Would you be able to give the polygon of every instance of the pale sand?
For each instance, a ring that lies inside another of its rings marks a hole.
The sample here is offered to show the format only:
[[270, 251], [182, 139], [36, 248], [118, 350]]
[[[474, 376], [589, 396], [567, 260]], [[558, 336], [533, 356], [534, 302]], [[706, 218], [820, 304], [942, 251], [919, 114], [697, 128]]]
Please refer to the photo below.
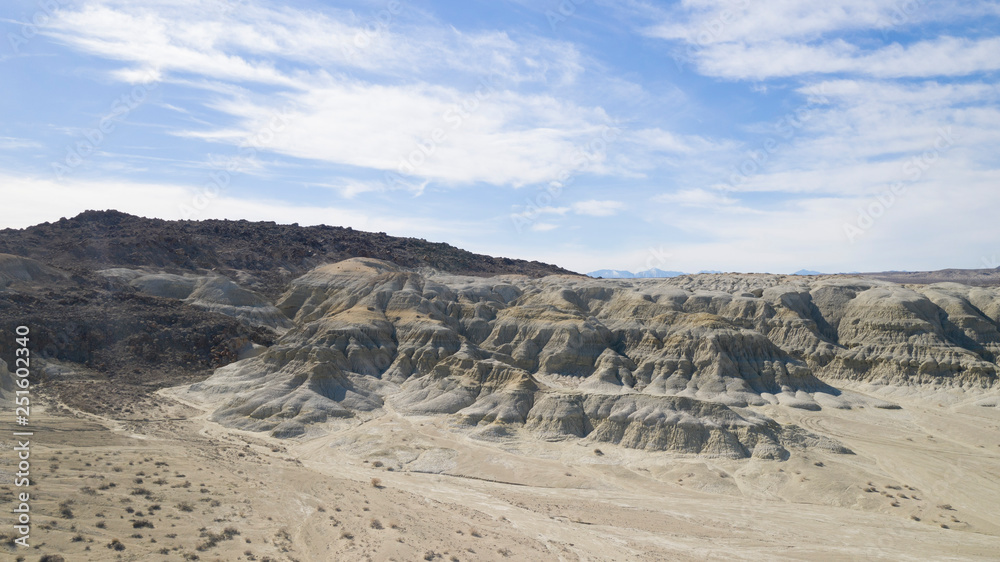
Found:
[[[983, 560], [1000, 558], [1000, 409], [894, 397], [903, 410], [872, 409], [806, 411], [772, 406], [760, 410], [781, 423], [792, 423], [843, 442], [856, 456], [795, 448], [788, 462], [713, 459], [637, 451], [577, 440], [549, 443], [528, 439], [501, 443], [480, 442], [451, 427], [445, 418], [402, 417], [391, 412], [362, 424], [345, 424], [332, 434], [306, 441], [284, 441], [227, 429], [208, 421], [206, 412], [172, 401], [169, 389], [142, 411], [150, 422], [112, 421], [56, 410], [34, 411], [33, 473], [36, 477], [32, 543], [29, 553], [0, 546], [0, 557], [23, 555], [30, 561], [53, 552], [72, 560], [183, 560], [186, 554], [202, 560], [521, 560], [849, 560]], [[5, 430], [1, 462], [4, 505], [11, 501], [11, 443]], [[229, 526], [240, 533], [202, 550], [206, 533], [221, 533]], [[60, 515], [60, 503], [68, 500], [72, 518]], [[126, 547], [120, 552], [106, 547], [115, 537]], [[132, 528], [137, 520], [149, 520], [154, 528]], [[371, 478], [381, 478], [382, 488], [372, 487]], [[152, 497], [131, 493], [144, 487]]]

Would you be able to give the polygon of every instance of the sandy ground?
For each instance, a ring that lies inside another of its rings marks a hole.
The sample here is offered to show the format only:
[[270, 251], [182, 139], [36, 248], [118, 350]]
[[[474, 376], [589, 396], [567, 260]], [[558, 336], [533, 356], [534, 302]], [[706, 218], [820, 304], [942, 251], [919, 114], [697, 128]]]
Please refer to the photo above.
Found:
[[[442, 418], [402, 417], [390, 411], [375, 419], [336, 426], [329, 434], [295, 442], [228, 430], [208, 421], [206, 412], [167, 389], [139, 413], [146, 421], [101, 419], [53, 404], [33, 412], [32, 472], [35, 482], [30, 550], [12, 548], [7, 523], [0, 558], [38, 560], [47, 554], [61, 554], [67, 560], [569, 560], [983, 560], [1000, 557], [1000, 408], [897, 399], [903, 410], [874, 409], [803, 411], [772, 407], [761, 410], [773, 419], [837, 439], [855, 452], [854, 456], [797, 448], [788, 462], [712, 459], [664, 453], [653, 454], [583, 441], [539, 442], [529, 439], [498, 443], [477, 441]], [[0, 434], [0, 492], [4, 505], [12, 505], [13, 445], [7, 425]]]

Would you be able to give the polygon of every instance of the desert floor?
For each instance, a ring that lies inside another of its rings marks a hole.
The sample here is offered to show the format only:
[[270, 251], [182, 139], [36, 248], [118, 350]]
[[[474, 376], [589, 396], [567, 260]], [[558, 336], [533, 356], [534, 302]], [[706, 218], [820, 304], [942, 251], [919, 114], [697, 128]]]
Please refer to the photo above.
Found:
[[[902, 410], [871, 409], [807, 411], [770, 407], [761, 410], [774, 419], [837, 439], [857, 454], [841, 455], [814, 448], [793, 450], [789, 462], [711, 459], [664, 453], [648, 453], [579, 440], [551, 443], [527, 439], [498, 443], [476, 441], [441, 418], [402, 417], [392, 412], [365, 422], [345, 423], [324, 436], [285, 441], [227, 429], [209, 421], [207, 412], [168, 388], [114, 420], [77, 412], [50, 401], [43, 410], [33, 410], [32, 475], [35, 479], [30, 550], [10, 546], [10, 525], [4, 524], [0, 558], [34, 561], [58, 552], [68, 560], [638, 560], [858, 560], [971, 560], [1000, 558], [1000, 410], [949, 397], [895, 397]], [[13, 442], [5, 425], [0, 454], [0, 496], [5, 506], [13, 504]]]

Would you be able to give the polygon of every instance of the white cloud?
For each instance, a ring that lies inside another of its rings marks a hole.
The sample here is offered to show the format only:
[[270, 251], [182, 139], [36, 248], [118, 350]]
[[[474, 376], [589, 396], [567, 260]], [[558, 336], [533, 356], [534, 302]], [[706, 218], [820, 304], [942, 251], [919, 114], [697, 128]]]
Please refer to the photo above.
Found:
[[606, 217], [615, 215], [626, 208], [625, 204], [619, 201], [601, 200], [589, 200], [575, 203], [571, 206], [574, 213], [581, 215], [597, 217]]
[[[117, 0], [96, 0], [77, 10], [61, 10], [45, 32], [78, 50], [131, 65], [111, 72], [113, 78], [130, 83], [155, 79], [205, 88], [215, 93], [205, 104], [236, 119], [236, 125], [176, 132], [181, 135], [235, 144], [271, 131], [275, 138], [255, 148], [300, 158], [402, 174], [409, 177], [446, 183], [484, 183], [516, 186], [549, 182], [567, 174], [612, 172], [604, 154], [580, 159], [579, 154], [610, 125], [610, 117], [600, 107], [582, 107], [553, 94], [520, 93], [516, 89], [525, 82], [545, 84], [547, 92], [560, 85], [572, 86], [583, 67], [583, 56], [570, 44], [533, 36], [513, 38], [502, 32], [464, 33], [454, 28], [406, 21], [398, 14], [358, 19], [355, 13], [333, 9], [324, 13], [245, 2], [239, 10], [221, 11], [184, 0], [163, 0], [139, 4]], [[261, 84], [278, 87], [279, 91], [266, 97], [242, 88]], [[347, 77], [344, 73], [361, 69], [372, 74], [363, 79]], [[273, 124], [276, 113], [289, 117], [278, 132]]]
[[862, 49], [840, 38], [819, 44], [796, 43], [785, 41], [769, 41], [761, 43], [729, 43], [713, 44], [697, 53], [697, 66], [703, 74], [738, 80], [760, 80], [817, 73], [827, 74], [844, 73], [883, 78], [962, 76], [1000, 69], [1000, 57], [995, 56], [1000, 50], [1000, 36], [976, 40], [951, 37], [941, 37], [904, 46], [895, 44], [871, 50]]
[[[944, 35], [903, 45], [896, 43], [887, 44], [892, 32], [908, 30], [920, 25], [979, 20], [1000, 15], [1000, 5], [994, 2], [940, 3], [919, 0], [903, 2], [896, 0], [835, 0], [819, 3], [794, 0], [774, 0], [767, 2], [733, 2], [729, 0], [685, 0], [654, 17], [660, 22], [643, 29], [644, 34], [681, 44], [672, 51], [679, 62], [693, 63], [702, 74], [737, 80], [761, 80], [818, 73], [849, 73], [880, 78], [961, 76], [997, 70], [1000, 66], [995, 54], [1000, 48], [1000, 37], [967, 38]], [[875, 41], [857, 35], [866, 32], [877, 32], [880, 39]]]

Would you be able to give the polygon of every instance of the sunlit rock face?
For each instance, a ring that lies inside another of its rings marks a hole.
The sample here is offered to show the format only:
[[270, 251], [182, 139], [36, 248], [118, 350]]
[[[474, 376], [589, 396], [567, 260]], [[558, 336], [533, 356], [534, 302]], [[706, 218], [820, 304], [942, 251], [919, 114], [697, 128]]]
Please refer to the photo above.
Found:
[[[783, 430], [757, 408], [771, 406], [809, 409], [894, 406], [836, 388], [841, 381], [995, 389], [1000, 348], [1000, 291], [950, 284], [910, 287], [856, 278], [802, 278], [766, 275], [713, 275], [647, 280], [600, 280], [569, 276], [472, 278], [413, 271], [374, 259], [356, 258], [318, 268], [294, 281], [274, 306], [291, 327], [276, 344], [255, 357], [219, 369], [212, 378], [191, 387], [191, 394], [218, 403], [214, 418], [227, 425], [285, 436], [301, 435], [317, 423], [390, 409], [406, 415], [445, 415], [487, 440], [516, 434], [546, 439], [583, 438], [635, 448], [733, 457], [786, 458], [785, 447], [815, 438], [801, 432]], [[215, 296], [222, 288], [200, 285]]]

